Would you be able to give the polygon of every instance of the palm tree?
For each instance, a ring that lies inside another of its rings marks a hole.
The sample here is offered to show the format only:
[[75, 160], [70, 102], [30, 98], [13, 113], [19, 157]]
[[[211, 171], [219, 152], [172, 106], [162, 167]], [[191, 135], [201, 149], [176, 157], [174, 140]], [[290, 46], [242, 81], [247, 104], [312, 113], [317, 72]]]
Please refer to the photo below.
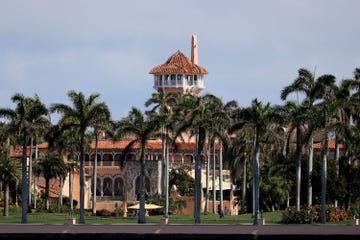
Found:
[[237, 117], [237, 122], [230, 128], [230, 132], [241, 129], [246, 128], [252, 128], [254, 136], [253, 155], [253, 168], [254, 212], [254, 225], [259, 224], [260, 214], [259, 201], [260, 197], [259, 186], [259, 182], [260, 178], [259, 174], [260, 152], [262, 142], [269, 142], [270, 139], [278, 140], [282, 140], [283, 136], [282, 137], [283, 130], [279, 125], [280, 115], [271, 107], [270, 103], [264, 104], [256, 99], [254, 99], [250, 107], [242, 109], [238, 112]]
[[[253, 147], [253, 131], [249, 127], [247, 128], [244, 127], [231, 136], [227, 145], [225, 153], [227, 154], [227, 157], [231, 171], [230, 172], [232, 181], [235, 186], [242, 177], [241, 189], [242, 189], [241, 197], [241, 201], [239, 201], [240, 206], [243, 213], [246, 207], [246, 198], [247, 180], [248, 176], [247, 175], [247, 171], [248, 159], [251, 160], [251, 154]], [[242, 170], [240, 169], [242, 165]]]
[[4, 210], [3, 215], [8, 217], [9, 213], [9, 196], [10, 184], [14, 182], [18, 182], [20, 178], [21, 173], [21, 169], [20, 162], [16, 159], [10, 158], [9, 153], [10, 142], [6, 132], [6, 125], [1, 123], [0, 124], [0, 182], [5, 185], [4, 204]]
[[152, 138], [155, 132], [159, 130], [159, 123], [148, 118], [138, 109], [133, 106], [128, 116], [119, 121], [116, 125], [116, 129], [114, 135], [117, 140], [124, 136], [130, 136], [134, 138], [129, 142], [125, 148], [124, 153], [125, 158], [128, 150], [133, 147], [136, 143], [140, 145], [140, 160], [139, 158], [140, 165], [139, 188], [140, 202], [140, 206], [138, 218], [138, 223], [142, 224], [146, 223], [145, 214], [145, 156], [145, 148], [147, 144], [148, 140]]
[[162, 184], [161, 188], [164, 190], [159, 194], [163, 193], [163, 196], [165, 196], [165, 200], [164, 217], [168, 219], [169, 203], [169, 172], [168, 149], [168, 140], [171, 129], [173, 129], [173, 108], [179, 103], [179, 98], [177, 94], [173, 93], [168, 93], [158, 92], [152, 94], [152, 97], [145, 102], [145, 106], [148, 107], [154, 105], [151, 110], [147, 113], [154, 117], [158, 118], [161, 123], [161, 128], [162, 150], [162, 168], [161, 177], [160, 179]]
[[[297, 102], [299, 102], [298, 97], [299, 93], [304, 95], [303, 101], [299, 104], [303, 107], [296, 107], [300, 109], [304, 107], [306, 111], [312, 108], [316, 97], [315, 97], [314, 93], [315, 85], [317, 80], [312, 72], [304, 68], [299, 68], [298, 71], [298, 77], [289, 85], [283, 88], [280, 96], [282, 100], [286, 100], [289, 95], [296, 92]], [[307, 178], [307, 205], [310, 206], [312, 205], [312, 180], [313, 158], [313, 140], [312, 133], [308, 131], [307, 135], [309, 139], [307, 142], [309, 149], [308, 169]], [[300, 202], [300, 196], [298, 195], [300, 187], [300, 179], [299, 174], [301, 174], [301, 167], [297, 161], [296, 177], [297, 179], [297, 192], [297, 203]], [[305, 122], [309, 123], [309, 120], [305, 118]], [[301, 146], [297, 145], [297, 149]], [[295, 108], [293, 113], [296, 113]], [[308, 118], [311, 118], [311, 113]], [[297, 135], [301, 135], [298, 132]], [[299, 128], [294, 128], [301, 130]], [[297, 155], [297, 160], [299, 159]], [[297, 208], [299, 205], [297, 204]]]
[[59, 158], [55, 153], [49, 152], [51, 153], [43, 153], [41, 157], [36, 160], [34, 167], [34, 171], [37, 176], [38, 176], [42, 175], [45, 179], [45, 192], [46, 210], [49, 210], [49, 202], [50, 180], [52, 179], [56, 179], [56, 178], [64, 176], [66, 171], [65, 164], [62, 158]]
[[220, 214], [222, 217], [224, 213], [223, 208], [223, 145], [227, 147], [230, 137], [228, 133], [230, 127], [232, 122], [234, 113], [238, 110], [238, 106], [237, 102], [233, 100], [223, 104], [221, 100], [217, 98], [216, 101], [218, 108], [214, 108], [218, 110], [213, 112], [213, 121], [215, 121], [216, 127], [215, 133], [219, 140], [220, 149], [219, 156], [219, 180], [220, 202]]
[[57, 103], [59, 104], [52, 104], [50, 108], [51, 112], [56, 112], [62, 114], [62, 117], [59, 122], [59, 125], [65, 129], [74, 129], [79, 136], [80, 158], [80, 217], [79, 222], [83, 225], [85, 222], [85, 211], [84, 207], [85, 193], [85, 175], [84, 156], [84, 152], [86, 133], [89, 128], [95, 127], [98, 122], [105, 118], [110, 118], [110, 112], [105, 102], [98, 102], [96, 101], [100, 95], [96, 93], [91, 94], [88, 98], [85, 98], [84, 94], [80, 92], [76, 92], [72, 90], [68, 92], [68, 96], [70, 99], [73, 105], [72, 107], [65, 104]]
[[44, 127], [48, 125], [50, 121], [47, 117], [48, 111], [46, 107], [39, 99], [35, 94], [35, 99], [27, 97], [28, 98], [24, 97], [21, 93], [16, 93], [11, 99], [16, 105], [15, 109], [4, 108], [0, 109], [0, 117], [6, 118], [10, 120], [9, 127], [11, 132], [19, 136], [21, 141], [22, 149], [22, 159], [21, 163], [22, 167], [22, 194], [21, 192], [22, 200], [22, 217], [21, 224], [27, 224], [28, 198], [28, 185], [27, 162], [27, 147], [31, 133], [40, 126]]
[[321, 100], [314, 107], [316, 114], [313, 114], [313, 117], [311, 126], [312, 130], [316, 131], [321, 132], [322, 136], [322, 146], [321, 157], [322, 161], [321, 178], [321, 223], [324, 224], [326, 223], [326, 202], [327, 180], [327, 158], [329, 150], [328, 144], [329, 136], [330, 132], [334, 131], [334, 120], [338, 111], [340, 104], [338, 101], [334, 101], [334, 97], [336, 92], [335, 77], [329, 74], [325, 74], [318, 78], [315, 85], [314, 89], [311, 94], [314, 99]]
[[72, 215], [73, 211], [73, 180], [74, 170], [78, 168], [77, 157], [76, 153], [79, 148], [79, 137], [77, 133], [72, 129], [65, 129], [58, 125], [53, 125], [47, 132], [44, 137], [48, 144], [48, 147], [50, 150], [58, 153], [61, 159], [66, 159], [65, 166], [66, 164], [66, 171], [69, 175], [69, 190], [70, 212]]
[[293, 139], [294, 134], [296, 138], [296, 176], [295, 174], [296, 180], [296, 210], [300, 212], [300, 206], [301, 184], [301, 158], [303, 145], [304, 145], [306, 128], [307, 110], [308, 110], [304, 105], [300, 105], [293, 101], [287, 101], [281, 110], [283, 113], [285, 118], [288, 119], [289, 129], [287, 133], [288, 135], [287, 146], [291, 146]]
[[93, 133], [95, 137], [95, 154], [93, 170], [93, 174], [92, 178], [93, 180], [92, 185], [93, 187], [92, 192], [93, 190], [92, 203], [92, 211], [95, 216], [96, 214], [96, 199], [97, 179], [97, 171], [98, 151], [98, 147], [99, 135], [102, 133], [108, 133], [112, 130], [110, 130], [110, 126], [111, 122], [110, 115], [104, 115], [102, 119], [99, 118], [93, 127], [94, 127], [94, 131]]
[[189, 94], [184, 94], [181, 99], [181, 103], [175, 115], [180, 116], [178, 121], [182, 123], [178, 125], [177, 133], [190, 131], [192, 136], [195, 135], [196, 140], [195, 161], [195, 224], [200, 224], [201, 222], [200, 216], [201, 208], [201, 194], [202, 190], [201, 181], [201, 162], [200, 155], [204, 148], [207, 133], [209, 133], [208, 128], [210, 125], [211, 112], [212, 110], [209, 106], [210, 102], [215, 99], [215, 96], [208, 94], [202, 97]]

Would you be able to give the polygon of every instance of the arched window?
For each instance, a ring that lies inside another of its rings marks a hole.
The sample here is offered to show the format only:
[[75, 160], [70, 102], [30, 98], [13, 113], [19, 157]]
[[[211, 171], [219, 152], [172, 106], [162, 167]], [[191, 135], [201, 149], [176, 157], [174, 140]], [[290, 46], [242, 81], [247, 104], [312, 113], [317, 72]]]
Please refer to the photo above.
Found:
[[104, 179], [103, 186], [103, 195], [106, 196], [112, 196], [112, 179], [107, 177], [107, 178]]
[[114, 195], [117, 196], [122, 196], [120, 197], [124, 196], [124, 180], [120, 177], [119, 177], [115, 179], [114, 186]]

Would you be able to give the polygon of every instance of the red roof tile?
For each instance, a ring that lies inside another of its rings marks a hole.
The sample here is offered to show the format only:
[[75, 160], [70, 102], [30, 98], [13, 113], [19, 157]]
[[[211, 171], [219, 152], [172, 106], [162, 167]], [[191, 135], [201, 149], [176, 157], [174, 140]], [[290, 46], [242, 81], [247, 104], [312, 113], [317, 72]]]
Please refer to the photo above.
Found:
[[178, 51], [171, 56], [170, 56], [166, 62], [151, 69], [149, 73], [152, 74], [171, 74], [169, 73], [178, 74], [206, 74], [209, 72], [204, 68], [191, 62], [188, 57], [186, 57], [182, 52]]

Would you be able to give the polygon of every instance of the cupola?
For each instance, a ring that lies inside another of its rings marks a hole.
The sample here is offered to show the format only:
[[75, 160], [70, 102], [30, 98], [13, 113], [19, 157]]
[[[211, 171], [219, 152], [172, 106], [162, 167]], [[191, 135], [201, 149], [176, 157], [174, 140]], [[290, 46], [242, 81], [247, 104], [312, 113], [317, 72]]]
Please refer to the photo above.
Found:
[[166, 93], [173, 92], [182, 95], [185, 93], [190, 93], [195, 95], [199, 95], [204, 88], [204, 75], [208, 73], [206, 69], [198, 65], [198, 49], [197, 36], [193, 34], [191, 44], [191, 60], [186, 56], [182, 52], [178, 51], [171, 55], [165, 63], [157, 66], [151, 69], [149, 73], [154, 75], [154, 87], [157, 91]]

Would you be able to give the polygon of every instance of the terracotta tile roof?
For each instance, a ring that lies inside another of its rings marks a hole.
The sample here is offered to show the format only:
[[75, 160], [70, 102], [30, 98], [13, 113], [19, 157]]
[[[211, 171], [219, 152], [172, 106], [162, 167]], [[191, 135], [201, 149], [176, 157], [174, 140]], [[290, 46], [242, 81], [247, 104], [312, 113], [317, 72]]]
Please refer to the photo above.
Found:
[[[328, 144], [329, 149], [335, 149], [335, 140], [333, 139], [329, 139]], [[321, 149], [322, 147], [322, 143], [320, 142], [316, 142], [316, 144], [315, 142], [313, 146], [314, 148], [315, 149]], [[339, 148], [342, 149], [344, 148], [344, 145], [343, 144], [339, 144]]]
[[[130, 140], [125, 140], [115, 141], [109, 140], [103, 139], [105, 140], [99, 140], [98, 145], [98, 149], [124, 149], [130, 142]], [[161, 149], [162, 144], [160, 140], [149, 140], [147, 143], [146, 148], [148, 149], [152, 149], [156, 150]], [[139, 149], [140, 147], [141, 146], [137, 143], [135, 143], [132, 148], [135, 149]], [[93, 141], [90, 146], [91, 149], [95, 149], [95, 141]]]
[[[115, 141], [104, 139], [98, 141], [98, 150], [122, 150], [129, 144], [130, 140], [125, 140]], [[169, 147], [177, 152], [194, 152], [196, 147], [195, 142], [177, 142], [175, 146]], [[162, 147], [162, 143], [161, 140], [149, 140], [146, 146], [147, 150], [161, 151]], [[22, 153], [22, 148], [23, 147], [19, 146], [14, 149], [12, 147], [10, 150], [10, 156], [15, 157], [21, 157]], [[335, 143], [334, 139], [329, 139], [329, 149], [335, 149]], [[321, 142], [314, 142], [314, 149], [321, 149]], [[93, 141], [90, 146], [91, 149], [95, 149], [95, 141]], [[39, 146], [42, 146], [41, 149], [46, 149], [47, 145], [48, 144], [44, 143]], [[139, 144], [135, 144], [132, 149], [139, 149]], [[338, 146], [342, 149], [344, 148], [343, 143]], [[216, 144], [216, 150], [220, 147]], [[28, 153], [29, 155], [29, 150]]]
[[[125, 140], [115, 141], [103, 139], [98, 142], [98, 149], [123, 149], [129, 144], [130, 140]], [[176, 148], [177, 151], [183, 151], [192, 152], [194, 151], [196, 146], [195, 143], [191, 142], [184, 142], [186, 143], [181, 142], [177, 142], [175, 147], [169, 147], [172, 148]], [[146, 147], [147, 149], [161, 151], [162, 147], [162, 142], [159, 140], [149, 140], [147, 143]], [[95, 148], [95, 142], [93, 141], [90, 146], [92, 150], [93, 149]], [[135, 144], [132, 149], [139, 149], [139, 144]]]
[[151, 69], [149, 73], [152, 74], [171, 74], [169, 73], [178, 74], [207, 74], [208, 72], [206, 69], [198, 65], [192, 63], [189, 59], [189, 58], [179, 51], [178, 51], [171, 56], [170, 56], [166, 62]]

